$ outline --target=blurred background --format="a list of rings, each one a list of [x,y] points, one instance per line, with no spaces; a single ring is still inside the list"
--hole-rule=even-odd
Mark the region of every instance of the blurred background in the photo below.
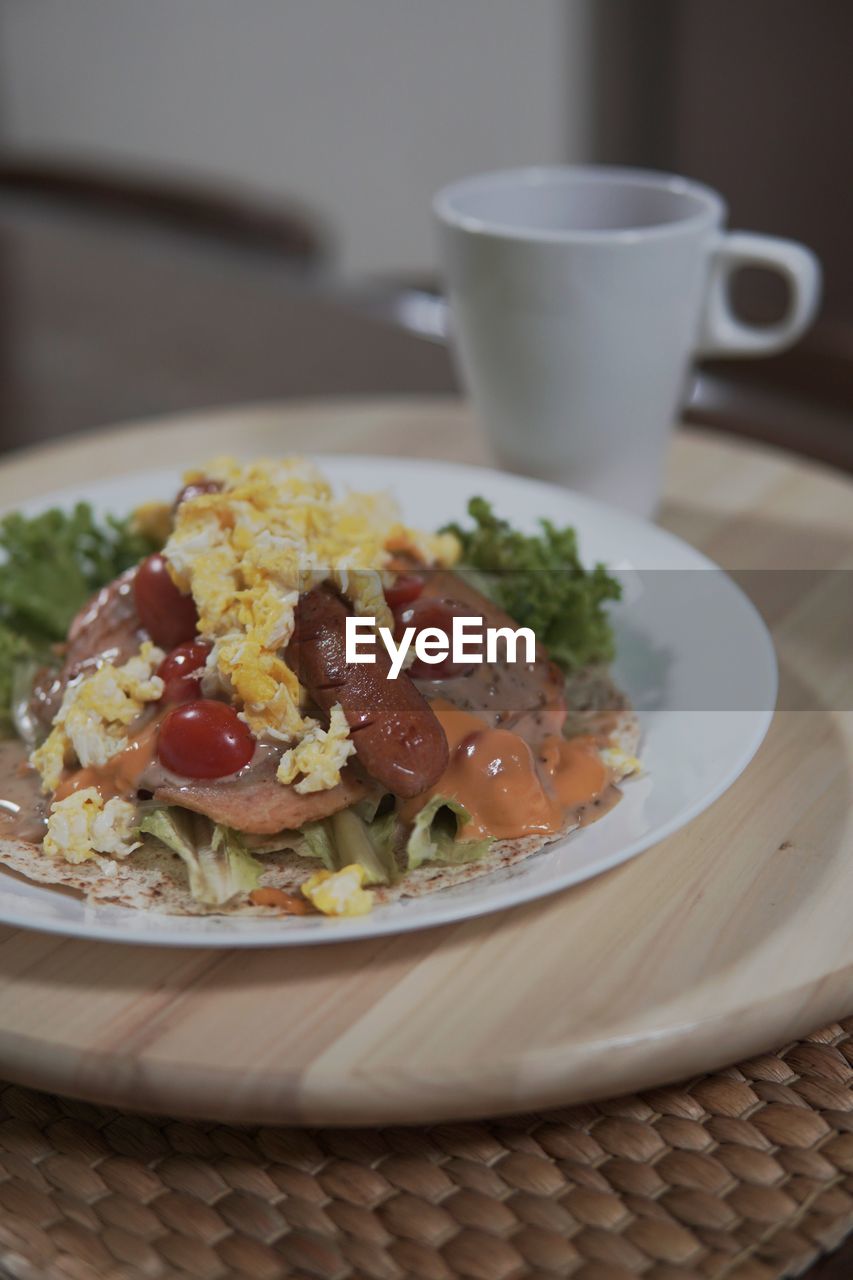
[[[711,363],[700,370],[689,414],[853,469],[853,186],[846,171],[853,146],[853,5],[843,0],[407,0],[0,0],[0,447],[9,448],[124,419],[237,401],[324,394],[442,392],[454,389],[429,206],[436,188],[471,171],[531,163],[604,161],[676,170],[720,188],[730,204],[731,225],[802,239],[824,262],[826,295],[820,322],[798,349],[770,361]],[[737,284],[738,307],[752,319],[771,321],[783,305],[777,282],[750,271]]]

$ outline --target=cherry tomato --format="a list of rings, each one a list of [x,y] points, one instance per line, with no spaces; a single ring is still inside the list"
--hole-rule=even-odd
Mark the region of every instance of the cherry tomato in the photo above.
[[[173,505],[174,510],[183,502],[202,495],[221,491],[222,486],[219,481],[211,480],[204,480],[191,483],[183,487],[179,492]]]
[[[452,647],[452,630],[454,617],[474,617],[471,608],[451,599],[431,597],[420,597],[410,605],[395,611],[395,634],[398,642],[406,627],[415,626],[416,635],[427,628],[438,628],[447,636],[448,644]],[[437,680],[463,674],[471,670],[471,663],[455,663],[450,655],[439,663],[425,663],[416,657],[409,669],[409,673],[413,678]],[[469,626],[466,647],[469,651],[477,651],[478,645],[475,639],[471,638],[474,628]]]
[[[201,697],[200,685],[201,673],[210,652],[210,646],[202,641],[193,641],[180,645],[167,655],[157,670],[157,674],[165,683],[162,701],[178,703],[196,699]]]
[[[191,596],[181,593],[172,581],[164,557],[157,553],[146,558],[139,567],[133,581],[135,605],[141,623],[156,645],[170,650],[185,642],[192,640],[196,633],[198,620],[195,605]]]
[[[414,574],[402,573],[397,576],[395,580],[385,591],[385,597],[388,605],[392,610],[396,610],[412,602],[420,596],[424,587],[423,578]]]
[[[200,778],[217,778],[235,773],[249,763],[254,753],[255,745],[254,737],[232,708],[224,703],[205,699],[199,699],[175,707],[167,713],[160,726],[158,741],[158,756],[161,763],[169,770],[183,777]]]

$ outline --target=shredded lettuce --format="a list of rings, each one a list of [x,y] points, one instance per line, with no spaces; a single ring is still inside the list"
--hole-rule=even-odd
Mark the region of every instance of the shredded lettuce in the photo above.
[[[367,823],[371,823],[381,814],[385,814],[394,807],[395,799],[392,793],[377,788],[352,806],[355,812]]]
[[[108,517],[101,523],[97,522],[89,505],[81,502],[69,513],[54,508],[31,518],[15,512],[0,519],[0,732],[9,731],[9,711],[15,672],[23,662],[40,663],[51,658],[51,645],[64,640],[73,617],[93,593],[156,548],[150,538],[133,530],[132,521]]]
[[[328,818],[306,825],[302,830],[302,842],[296,850],[303,855],[319,858],[327,870],[334,872],[354,863],[360,865],[365,873],[364,885],[389,885],[399,877],[399,870],[394,853],[397,819],[393,811],[367,822],[354,808],[342,810]]]
[[[327,870],[334,872],[356,862],[365,870],[365,885],[390,885],[399,880],[402,872],[395,853],[400,825],[399,818],[394,811],[370,818],[377,810],[379,804],[363,802],[320,821],[306,824],[294,846],[299,854],[319,859]],[[405,866],[411,872],[427,861],[443,865],[461,865],[478,859],[487,853],[493,842],[491,837],[473,840],[459,840],[459,833],[470,820],[470,814],[456,798],[438,795],[431,798],[417,816],[406,843]]]
[[[325,819],[305,824],[294,847],[303,856],[318,858],[327,870],[334,871],[347,864],[338,862],[336,846],[329,820]]]
[[[239,834],[230,828],[215,824],[201,815],[176,807],[152,809],[139,824],[140,833],[151,835],[181,857],[187,868],[190,890],[193,898],[206,905],[222,905],[241,893],[248,893],[258,885],[262,867],[248,852]]]
[[[179,807],[158,807],[150,810],[139,824],[140,833],[153,836],[181,857],[186,864],[192,896],[206,905],[219,905],[257,886],[262,867],[249,851],[264,853],[289,848],[303,857],[315,858],[332,873],[356,863],[364,869],[364,886],[395,884],[403,874],[395,853],[400,825],[394,810],[367,822],[353,806],[322,820],[306,824],[299,832],[283,832],[274,838],[252,839]],[[461,865],[484,857],[493,843],[493,839],[459,840],[459,833],[471,818],[466,808],[453,797],[433,796],[417,816],[406,846],[406,867],[411,871],[428,862],[444,865]]]
[[[459,833],[470,820],[470,814],[460,802],[452,797],[434,795],[418,813],[407,843],[406,854],[408,871],[414,870],[427,862],[445,865],[460,865],[477,860],[485,855],[493,843],[492,836],[474,840],[459,840]]]
[[[543,518],[539,537],[523,534],[495,515],[488,501],[476,496],[468,503],[468,512],[474,523],[473,529],[451,524],[442,531],[454,533],[461,543],[461,567],[475,571],[475,585],[520,624],[530,627],[556,663],[566,671],[612,659],[614,652],[613,632],[604,606],[607,601],[620,599],[621,586],[600,563],[586,570],[579,559],[575,530],[569,527],[559,528]]]

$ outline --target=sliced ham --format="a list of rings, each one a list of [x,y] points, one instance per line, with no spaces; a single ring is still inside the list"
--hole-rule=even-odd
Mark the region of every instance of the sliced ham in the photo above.
[[[482,663],[474,665],[468,673],[443,679],[419,679],[414,682],[429,701],[441,700],[478,716],[494,727],[510,729],[522,736],[532,745],[536,745],[546,736],[560,733],[566,718],[565,679],[559,668],[550,660],[544,647],[537,643],[535,661],[510,663],[504,660],[492,664]],[[472,585],[463,572],[438,570],[423,572],[425,583],[422,595],[463,604],[472,616],[481,616],[488,627],[517,629],[519,624]]]
[[[134,603],[133,584],[137,569],[135,565],[95,594],[77,614],[69,629],[63,673],[67,681],[98,658],[107,658],[118,666],[125,662],[137,652],[141,641],[140,624]]]
[[[74,678],[103,659],[120,665],[129,660],[138,650],[143,638],[134,603],[133,579],[137,570],[133,567],[97,592],[79,611],[70,626],[62,668],[58,672],[48,667],[36,676],[30,703],[30,712],[46,731],[60,707],[66,685]]]
[[[366,785],[348,771],[344,771],[341,783],[332,789],[301,795],[293,787],[278,783],[271,768],[231,781],[214,780],[170,779],[154,787],[154,799],[160,803],[178,805],[205,815],[214,821],[243,832],[255,834],[273,834],[286,829],[299,829],[306,823],[324,818],[355,803],[367,793]]]

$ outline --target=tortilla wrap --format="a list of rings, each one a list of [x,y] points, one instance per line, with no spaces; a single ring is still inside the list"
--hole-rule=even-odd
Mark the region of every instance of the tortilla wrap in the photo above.
[[[45,853],[40,844],[14,839],[0,839],[0,863],[29,880],[80,892],[91,903],[109,903],[136,909],[174,915],[244,915],[267,916],[279,914],[276,908],[257,907],[245,900],[216,907],[205,906],[191,897],[185,863],[158,841],[149,838],[125,860],[102,856],[75,865]],[[426,865],[406,874],[394,886],[373,888],[377,905],[437,891],[514,866],[583,825],[578,815],[562,832],[547,837],[534,836],[496,841],[484,858],[460,866]],[[303,857],[288,849],[267,853],[252,852],[264,868],[259,884],[298,894],[301,884],[320,867],[317,859]],[[626,707],[617,712],[599,712],[596,707],[608,704],[601,691],[605,681],[600,673],[595,681],[586,683],[595,690],[587,710],[579,714],[590,728],[602,713],[612,721],[607,734],[608,742],[631,756],[636,755],[641,731],[634,712]],[[614,706],[612,684],[609,706]]]

